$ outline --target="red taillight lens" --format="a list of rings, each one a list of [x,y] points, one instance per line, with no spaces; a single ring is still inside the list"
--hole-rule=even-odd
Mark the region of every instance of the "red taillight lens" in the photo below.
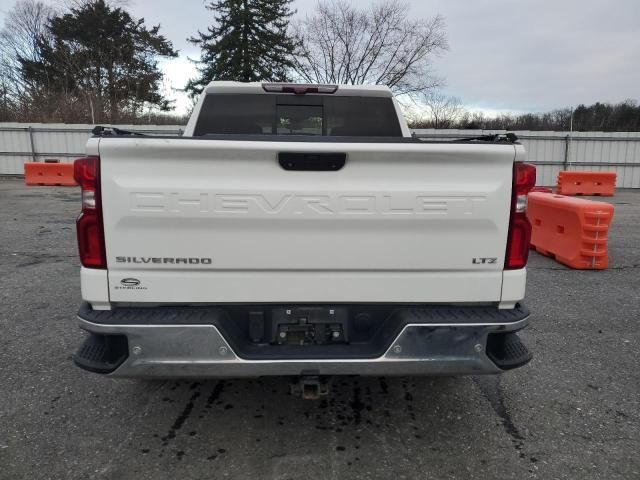
[[[534,165],[523,163],[515,163],[514,168],[514,185],[517,195],[526,195],[535,187],[536,179],[536,169]]]
[[[525,267],[528,259],[530,245],[531,231],[531,225],[526,215],[527,195],[535,185],[536,181],[536,171],[535,166],[523,163],[515,163],[513,173],[513,181],[511,209],[505,261],[505,269],[519,269]]]
[[[106,268],[106,259],[101,207],[99,157],[87,157],[78,159],[74,163],[74,178],[81,188],[82,202],[82,211],[76,222],[79,254],[82,265],[89,268]]]

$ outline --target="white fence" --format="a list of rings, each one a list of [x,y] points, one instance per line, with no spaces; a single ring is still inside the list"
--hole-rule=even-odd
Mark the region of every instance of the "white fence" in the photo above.
[[[554,185],[559,171],[564,169],[577,170],[613,171],[617,172],[617,187],[622,188],[640,188],[640,132],[544,132],[523,131],[515,132],[527,151],[528,161],[538,166],[538,185]],[[92,125],[0,123],[0,175],[19,175],[23,173],[23,163],[27,161],[41,161],[51,158],[66,162],[83,155],[86,141],[91,134]],[[414,134],[421,139],[445,139],[464,138],[493,133],[502,133],[497,131],[465,130],[429,130],[414,130]],[[149,134],[180,135],[185,126],[129,125],[117,125],[121,128]]]
[[[537,165],[537,185],[551,186],[556,184],[558,171],[565,170],[613,171],[617,173],[617,180],[616,184],[618,188],[640,188],[640,132],[571,132],[514,131],[527,151],[527,162]],[[464,138],[495,133],[504,133],[504,131],[458,130],[425,130],[413,130],[417,138],[430,139],[443,139]]]
[[[41,161],[48,159],[57,159],[63,162],[69,162],[84,155],[86,142],[91,135],[92,125],[84,124],[48,124],[36,123],[32,124],[18,123],[0,123],[0,175],[20,175],[24,173],[24,162]],[[183,132],[184,126],[168,125],[116,125],[120,128],[150,134],[179,135]]]

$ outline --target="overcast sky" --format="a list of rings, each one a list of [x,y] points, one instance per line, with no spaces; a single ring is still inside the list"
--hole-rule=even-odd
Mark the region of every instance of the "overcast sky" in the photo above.
[[[409,0],[410,16],[427,18],[438,13],[444,15],[450,50],[432,62],[437,74],[445,79],[445,93],[461,98],[467,107],[492,113],[502,111],[540,111],[598,101],[618,102],[628,98],[640,99],[640,0]],[[194,72],[194,67],[185,57],[198,58],[198,50],[185,40],[199,29],[204,30],[211,21],[211,13],[204,9],[204,0],[129,0],[127,9],[136,17],[144,17],[148,24],[161,24],[161,30],[180,51],[180,59],[162,63],[170,87],[181,88]],[[300,15],[311,13],[317,0],[295,0],[294,5]],[[13,5],[14,0],[0,0],[0,16]],[[187,102],[178,94],[173,94],[182,110]],[[372,2],[366,0],[356,0],[354,4],[365,6]],[[49,0],[54,4],[66,0]]]

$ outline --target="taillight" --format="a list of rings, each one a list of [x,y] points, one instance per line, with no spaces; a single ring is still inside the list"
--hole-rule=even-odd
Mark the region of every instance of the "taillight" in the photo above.
[[[527,199],[527,195],[535,185],[536,181],[536,171],[535,166],[528,164],[518,162],[514,164],[511,209],[505,261],[505,269],[519,269],[525,267],[528,259],[531,235],[531,225],[526,215]]]
[[[316,84],[299,84],[277,83],[263,83],[262,88],[267,92],[305,94],[309,93],[332,94],[338,90],[338,85]]]
[[[82,210],[76,221],[78,248],[81,262],[84,267],[93,268],[106,268],[105,244],[102,217],[100,186],[100,166],[98,157],[87,157],[74,160],[74,178],[81,188]]]

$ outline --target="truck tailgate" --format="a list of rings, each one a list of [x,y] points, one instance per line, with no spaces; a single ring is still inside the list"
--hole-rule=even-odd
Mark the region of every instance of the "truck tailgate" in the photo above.
[[[240,302],[318,303],[345,302],[494,302],[500,300],[515,151],[514,145],[445,143],[373,143],[242,141],[210,139],[122,138],[100,138],[101,182],[110,297],[111,302],[192,303]],[[346,165],[338,171],[287,171],[278,164],[279,152],[347,153]]]

